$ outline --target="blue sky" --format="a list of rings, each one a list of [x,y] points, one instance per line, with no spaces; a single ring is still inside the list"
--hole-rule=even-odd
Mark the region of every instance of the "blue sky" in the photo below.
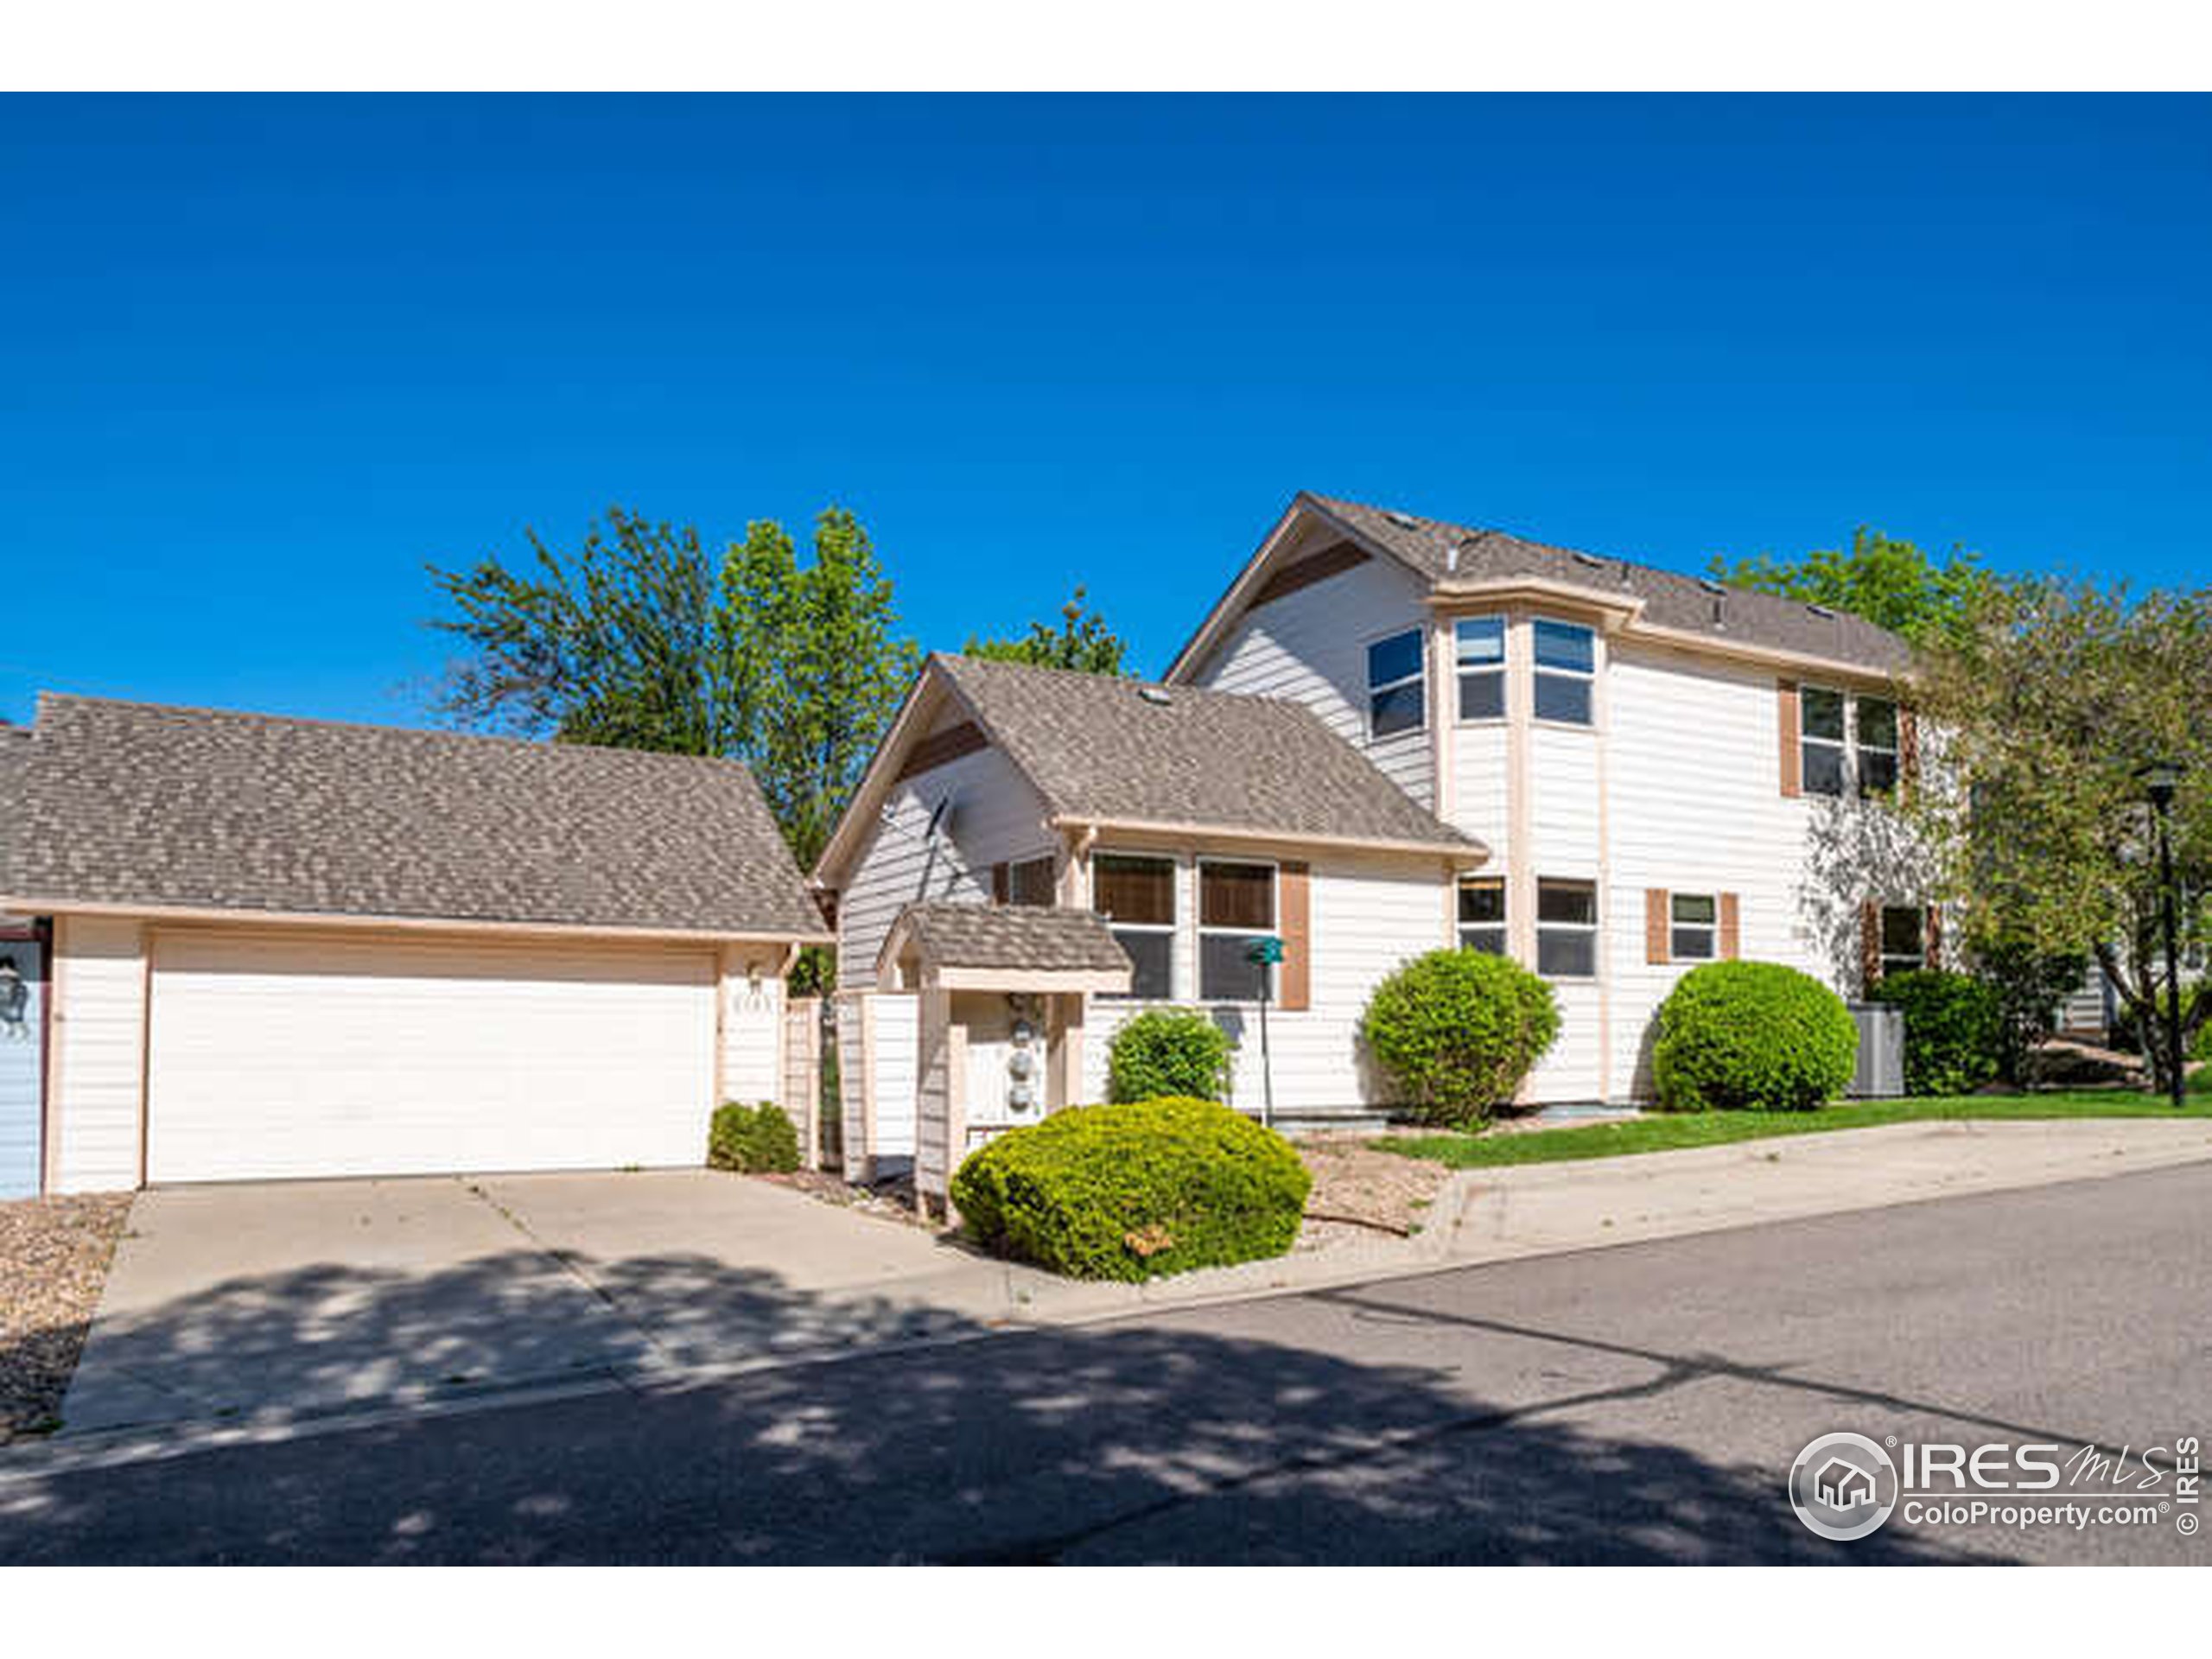
[[[801,523],[834,499],[864,517],[925,645],[1047,617],[1078,581],[1157,672],[1295,489],[1305,486],[1689,569],[1710,555],[1834,545],[1861,521],[1937,546],[1964,541],[2002,565],[2201,582],[2212,512],[2212,100],[1550,99],[0,100],[0,496],[10,540],[0,594],[0,715],[25,720],[38,687],[414,724],[445,655],[423,564],[518,551],[526,525],[561,542],[613,501],[730,538],[760,516]]]

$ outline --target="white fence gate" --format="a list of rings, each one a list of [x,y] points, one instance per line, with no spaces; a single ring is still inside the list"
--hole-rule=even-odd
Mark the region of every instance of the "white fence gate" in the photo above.
[[[910,1168],[916,1149],[919,998],[911,994],[859,990],[837,992],[835,998],[843,1172],[848,1179],[864,1183]]]

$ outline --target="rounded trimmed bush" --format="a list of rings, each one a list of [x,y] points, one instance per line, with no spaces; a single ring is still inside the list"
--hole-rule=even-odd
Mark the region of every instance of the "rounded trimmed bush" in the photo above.
[[[731,1102],[718,1109],[711,1118],[708,1162],[711,1167],[749,1173],[790,1173],[800,1167],[800,1154],[797,1128],[780,1106],[765,1101],[755,1107]]]
[[[970,1234],[986,1248],[1073,1278],[1140,1281],[1194,1268],[1276,1256],[1289,1249],[1299,1231],[1312,1178],[1297,1154],[1281,1137],[1222,1104],[1192,1098],[1161,1098],[1140,1103],[1073,1108],[996,1137],[967,1158],[952,1179],[950,1193]]]
[[[1858,1043],[1856,1026],[1840,997],[1814,977],[1783,964],[1728,960],[1705,964],[1685,974],[1658,1011],[1653,1062],[1658,1103],[1668,1110],[1741,1109],[1776,1111],[1814,1109],[1840,1093],[1853,1078]]]
[[[1225,1032],[1201,1011],[1181,1008],[1154,1008],[1136,1014],[1115,1033],[1109,1044],[1108,1094],[1111,1103],[1126,1103],[1165,1097],[1224,1101],[1229,1096],[1234,1046]]]
[[[1529,1068],[1548,1050],[1559,1030],[1559,1014],[1552,988],[1535,974],[1503,956],[1467,949],[1442,949],[1403,963],[1376,988],[1362,1019],[1361,1035],[1369,1050],[1398,1089],[1401,1105],[1423,1121],[1465,1128],[1481,1124],[1496,1107],[1510,1102]]]
[[[1900,1008],[1905,1019],[1904,1066],[1907,1090],[1916,1096],[1954,1096],[1969,1093],[1992,1080],[2000,1070],[2005,1035],[2004,1002],[1996,987],[1968,975],[1936,969],[1921,969],[1885,974],[1871,993],[1874,1000]]]

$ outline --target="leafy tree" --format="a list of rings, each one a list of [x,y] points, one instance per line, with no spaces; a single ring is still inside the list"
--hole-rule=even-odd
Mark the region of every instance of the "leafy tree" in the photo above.
[[[2154,832],[2136,767],[2152,758],[2176,760],[2187,768],[2170,821],[2183,951],[2212,944],[2212,726],[2203,719],[2204,689],[2212,675],[2212,589],[2132,595],[2126,589],[2024,579],[1988,582],[1922,675],[1921,704],[1942,731],[1938,764],[1924,767],[1925,785],[1913,793],[1912,814],[1946,861],[1950,887],[1966,900],[1974,933],[2038,956],[2094,953],[2140,1028],[2163,1030],[2164,957]],[[2212,1018],[2212,996],[2202,988],[2184,1001],[2185,1035]],[[2163,1083],[2165,1056],[2157,1045],[2153,1074]]]
[[[1942,640],[1963,623],[1970,601],[1989,578],[1974,552],[1955,548],[1937,563],[1916,544],[1863,526],[1854,530],[1851,550],[1817,550],[1796,561],[1780,561],[1764,554],[1731,560],[1716,554],[1708,563],[1709,574],[1718,581],[1853,613],[1923,645]]]
[[[914,644],[897,635],[893,595],[864,530],[850,512],[833,506],[817,519],[810,563],[801,566],[789,534],[771,520],[750,524],[745,541],[714,554],[693,527],[652,522],[616,507],[569,553],[529,535],[531,559],[517,569],[491,556],[466,569],[429,569],[454,613],[431,625],[468,645],[435,700],[439,709],[460,722],[571,741],[730,758],[749,765],[799,862],[813,862],[918,664]]]
[[[1115,676],[1122,674],[1127,643],[1109,630],[1098,612],[1085,609],[1086,589],[1078,584],[1071,601],[1062,607],[1060,629],[1055,631],[1039,621],[1032,621],[1027,635],[1014,639],[985,640],[971,635],[963,650],[965,656]]]

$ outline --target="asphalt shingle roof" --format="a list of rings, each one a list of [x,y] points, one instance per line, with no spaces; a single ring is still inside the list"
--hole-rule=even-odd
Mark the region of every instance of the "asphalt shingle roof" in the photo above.
[[[289,913],[550,924],[785,937],[822,934],[823,923],[749,772],[741,765],[692,757],[43,695],[21,774],[14,832],[0,843],[0,893],[48,901],[189,906]]]
[[[1625,561],[1535,543],[1499,531],[1472,528],[1314,494],[1306,499],[1443,585],[1534,577],[1616,591],[1644,601],[1643,618],[1652,624],[1710,637],[1804,653],[1887,673],[1904,674],[1912,667],[1912,647],[1897,634],[1849,613],[1816,611],[1802,602],[1744,588],[1707,584],[1695,577]]]
[[[895,938],[902,927],[930,962],[939,966],[1052,971],[1128,972],[1132,962],[1096,912],[1073,909],[990,906],[950,901],[930,901],[907,906],[891,933]]]
[[[940,654],[932,660],[969,702],[988,735],[1039,789],[1055,814],[1080,821],[1217,826],[1295,839],[1307,836],[1417,843],[1463,851],[1479,845],[1423,810],[1305,705],[1290,701]]]

